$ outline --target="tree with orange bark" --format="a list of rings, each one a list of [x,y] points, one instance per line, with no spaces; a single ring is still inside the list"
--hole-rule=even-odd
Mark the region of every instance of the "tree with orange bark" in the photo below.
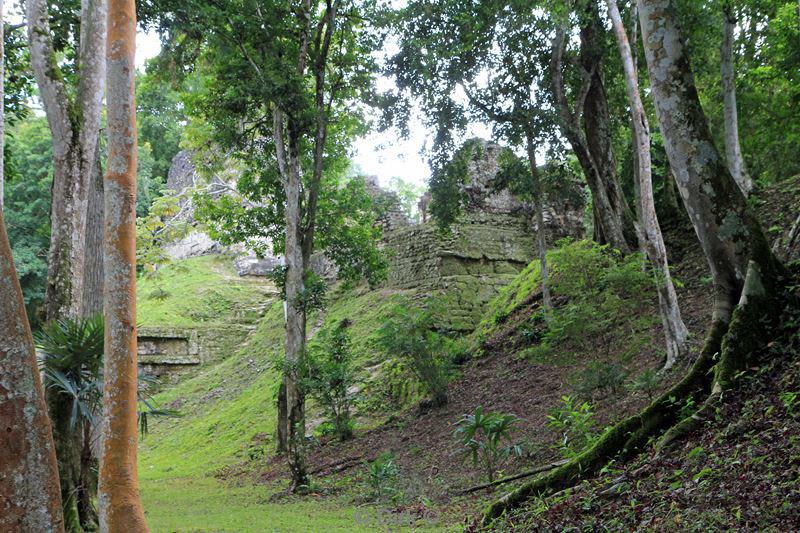
[[[64,530],[57,462],[50,424],[35,356],[35,349],[11,252],[0,202],[0,307],[0,426],[0,531],[39,532],[59,532]],[[3,4],[0,0],[0,104],[3,102]],[[4,107],[0,105],[0,148],[4,142]],[[0,149],[0,185],[4,178],[2,153]]]
[[[109,4],[107,63],[108,162],[104,182],[105,213],[104,254],[105,285],[104,289],[105,347],[102,439],[103,447],[98,496],[100,525],[100,532],[140,533],[148,531],[139,495],[137,472],[137,368],[135,275],[136,259],[135,229],[137,142],[134,95],[136,18],[134,0],[111,0]]]

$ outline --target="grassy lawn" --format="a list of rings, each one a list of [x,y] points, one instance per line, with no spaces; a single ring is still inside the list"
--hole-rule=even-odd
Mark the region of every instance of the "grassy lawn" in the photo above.
[[[444,531],[445,527],[430,523],[415,522],[414,527],[398,525],[404,515],[393,515],[379,523],[379,517],[389,516],[374,507],[357,507],[345,499],[330,498],[320,499],[310,496],[304,500],[281,503],[270,503],[270,497],[276,490],[264,485],[239,487],[227,486],[211,478],[178,478],[161,480],[143,480],[141,486],[143,503],[149,526],[153,533],[208,533],[329,532],[416,531]]]

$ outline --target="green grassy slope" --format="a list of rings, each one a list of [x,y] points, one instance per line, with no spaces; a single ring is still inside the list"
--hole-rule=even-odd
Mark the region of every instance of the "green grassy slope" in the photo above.
[[[230,259],[224,256],[200,256],[179,261],[162,268],[156,275],[137,280],[137,316],[139,325],[143,327],[156,326],[184,327],[221,326],[231,322],[244,323],[256,323],[267,299],[275,296],[274,286],[260,278],[241,278],[236,275]]]
[[[139,445],[139,474],[145,508],[152,531],[312,531],[370,531],[371,527],[361,527],[353,522],[356,506],[348,498],[337,498],[324,502],[268,503],[270,495],[285,488],[278,484],[241,489],[226,486],[212,477],[221,470],[257,457],[268,457],[274,446],[273,437],[276,417],[275,398],[279,377],[270,362],[283,353],[283,303],[275,298],[266,301],[264,288],[248,280],[237,280],[223,257],[201,257],[183,261],[166,269],[159,284],[169,294],[163,299],[146,298],[157,287],[149,280],[138,284],[139,322],[143,325],[187,327],[223,327],[233,310],[214,303],[221,294],[223,301],[235,301],[241,310],[266,302],[269,306],[251,337],[229,356],[200,369],[196,375],[162,391],[154,397],[159,406],[177,408],[183,417],[151,419],[148,434]],[[402,291],[370,290],[362,287],[346,291],[334,290],[325,314],[310,317],[309,329],[314,331],[331,326],[348,317],[353,323],[350,333],[361,380],[369,377],[364,369],[387,358],[379,346],[377,331],[395,305],[409,296]],[[314,419],[316,411],[312,403],[307,417]]]

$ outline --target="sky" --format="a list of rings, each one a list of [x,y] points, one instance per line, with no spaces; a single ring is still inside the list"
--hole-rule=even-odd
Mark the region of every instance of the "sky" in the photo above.
[[[421,121],[417,119],[410,126],[410,136],[406,139],[401,139],[395,131],[371,134],[354,142],[355,153],[353,160],[365,174],[377,176],[382,186],[388,186],[391,177],[399,177],[405,181],[426,187],[431,172],[426,160],[419,154],[429,137]],[[146,60],[155,56],[161,51],[158,35],[153,31],[146,33],[139,31],[137,37],[136,63],[138,68],[143,69]],[[478,136],[489,138],[490,132],[484,124],[474,124],[469,128],[468,137]],[[393,84],[392,80],[384,78],[380,80],[380,85]]]

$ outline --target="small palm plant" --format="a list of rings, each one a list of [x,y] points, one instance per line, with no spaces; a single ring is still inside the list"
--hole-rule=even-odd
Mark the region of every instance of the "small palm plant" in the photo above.
[[[102,397],[102,367],[104,336],[102,317],[98,315],[92,318],[70,319],[49,322],[36,335],[36,343],[39,353],[39,363],[43,378],[59,463],[62,491],[70,495],[63,503],[66,531],[80,531],[94,527],[97,519],[93,504],[97,486],[97,461],[91,450],[94,431]]]
[[[490,483],[493,482],[499,463],[513,453],[519,456],[522,452],[521,446],[512,443],[511,434],[516,424],[522,420],[514,415],[494,412],[484,412],[483,406],[478,406],[473,414],[465,414],[457,423],[458,427],[453,433],[465,448],[465,458],[471,458],[474,466],[482,465]],[[508,444],[503,447],[503,440]]]
[[[69,426],[73,428],[80,422],[94,423],[98,405],[102,397],[101,381],[104,340],[103,320],[100,314],[90,318],[80,319],[66,319],[49,322],[36,335],[36,344],[40,353],[39,362],[44,378],[44,383],[47,388],[56,390],[62,398],[66,397],[66,401],[69,405]]]

